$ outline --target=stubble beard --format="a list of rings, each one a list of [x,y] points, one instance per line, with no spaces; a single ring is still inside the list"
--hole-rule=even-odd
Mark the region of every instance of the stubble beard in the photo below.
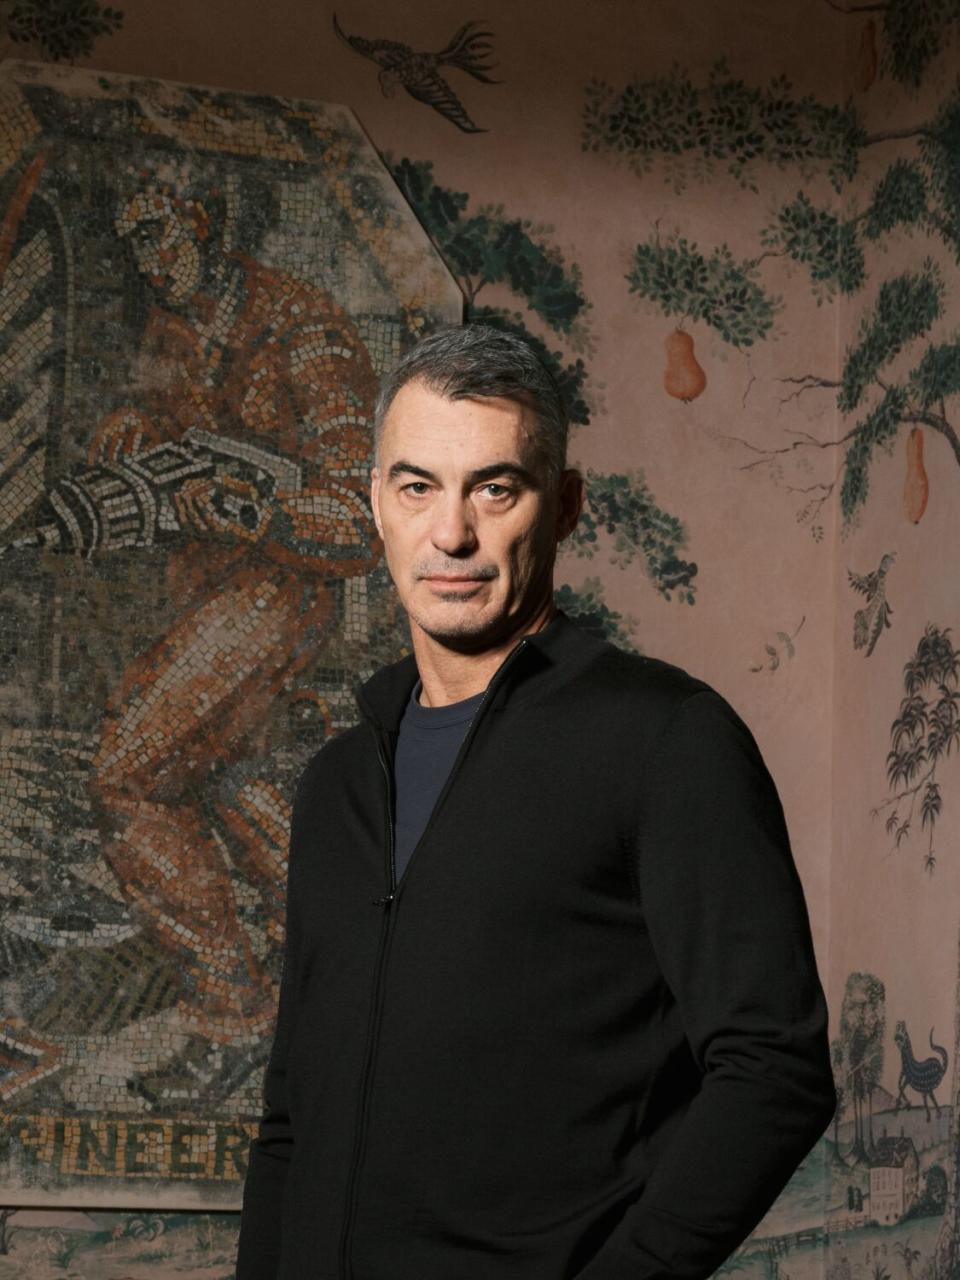
[[[418,610],[410,610],[409,617],[424,634],[437,643],[460,652],[482,651],[496,642],[497,633],[505,620],[502,614],[490,619],[480,617],[460,616],[445,622],[437,620]],[[468,603],[476,593],[468,591],[450,591],[437,594],[438,602],[446,604]]]
[[[409,618],[423,633],[436,643],[456,652],[465,654],[482,653],[508,640],[511,634],[521,628],[526,617],[533,617],[543,603],[533,596],[525,607],[516,612],[511,612],[509,599],[503,601],[502,605],[492,616],[478,617],[470,614],[445,622],[432,618],[424,611],[408,609]],[[452,590],[439,593],[438,600],[448,603],[469,602],[473,597],[473,591]],[[547,597],[551,596],[552,577],[544,589]]]

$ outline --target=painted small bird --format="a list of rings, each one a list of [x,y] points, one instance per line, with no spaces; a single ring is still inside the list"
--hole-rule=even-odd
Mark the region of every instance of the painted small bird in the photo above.
[[[857,575],[848,569],[849,584],[857,591],[865,595],[867,602],[864,608],[856,612],[854,617],[853,638],[854,647],[858,649],[866,647],[866,656],[870,656],[885,628],[891,626],[892,609],[885,598],[885,577],[895,559],[895,553],[885,553],[875,571],[865,575]]]
[[[437,53],[419,53],[403,43],[387,40],[373,40],[347,35],[333,15],[333,24],[337,35],[355,51],[375,62],[380,67],[379,82],[385,96],[392,96],[398,85],[405,89],[412,97],[432,107],[466,133],[486,132],[473,122],[457,96],[438,71],[441,66],[448,65],[464,71],[483,83],[492,84],[502,83],[486,74],[495,64],[488,63],[492,33],[481,29],[479,22],[468,22],[459,29],[444,49]]]

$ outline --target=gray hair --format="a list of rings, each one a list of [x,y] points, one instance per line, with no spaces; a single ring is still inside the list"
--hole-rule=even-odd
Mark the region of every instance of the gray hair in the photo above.
[[[451,400],[490,397],[500,397],[521,402],[534,410],[533,442],[546,467],[555,487],[566,464],[568,417],[559,389],[532,342],[508,331],[481,324],[441,327],[415,345],[383,380],[374,413],[374,439],[377,456],[387,413],[398,391],[409,382],[420,379],[431,390]]]

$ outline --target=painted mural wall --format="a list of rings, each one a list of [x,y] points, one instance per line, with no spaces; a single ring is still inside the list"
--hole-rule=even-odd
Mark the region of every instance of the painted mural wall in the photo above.
[[[570,454],[588,474],[588,513],[560,562],[558,599],[588,626],[685,666],[721,689],[752,726],[783,797],[828,994],[839,1106],[834,1122],[764,1222],[726,1268],[763,1280],[937,1280],[957,1274],[956,1134],[960,869],[956,852],[960,731],[960,598],[952,563],[959,523],[960,333],[956,282],[960,245],[960,11],[953,0],[689,4],[630,0],[452,9],[429,1],[401,10],[368,0],[334,8],[279,0],[266,24],[252,3],[127,3],[122,11],[69,2],[0,6],[9,53],[237,91],[343,103],[354,111],[462,289],[469,315],[519,327],[539,341],[567,390],[575,426]],[[230,1277],[237,1219],[230,1213],[126,1211],[0,1210],[0,1276]]]

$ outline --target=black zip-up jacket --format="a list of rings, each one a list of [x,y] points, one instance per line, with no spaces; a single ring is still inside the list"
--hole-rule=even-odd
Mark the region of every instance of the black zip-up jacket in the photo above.
[[[710,1274],[756,1224],[830,1120],[835,1106],[822,989],[818,982],[805,905],[776,791],[749,730],[719,694],[673,665],[625,653],[584,633],[561,614],[544,630],[525,638],[496,672],[403,879],[396,885],[391,841],[392,759],[400,718],[417,674],[412,656],[377,673],[358,694],[364,721],[325,745],[304,772],[293,809],[286,950],[277,1029],[265,1080],[265,1111],[245,1184],[237,1280],[695,1280]]]

